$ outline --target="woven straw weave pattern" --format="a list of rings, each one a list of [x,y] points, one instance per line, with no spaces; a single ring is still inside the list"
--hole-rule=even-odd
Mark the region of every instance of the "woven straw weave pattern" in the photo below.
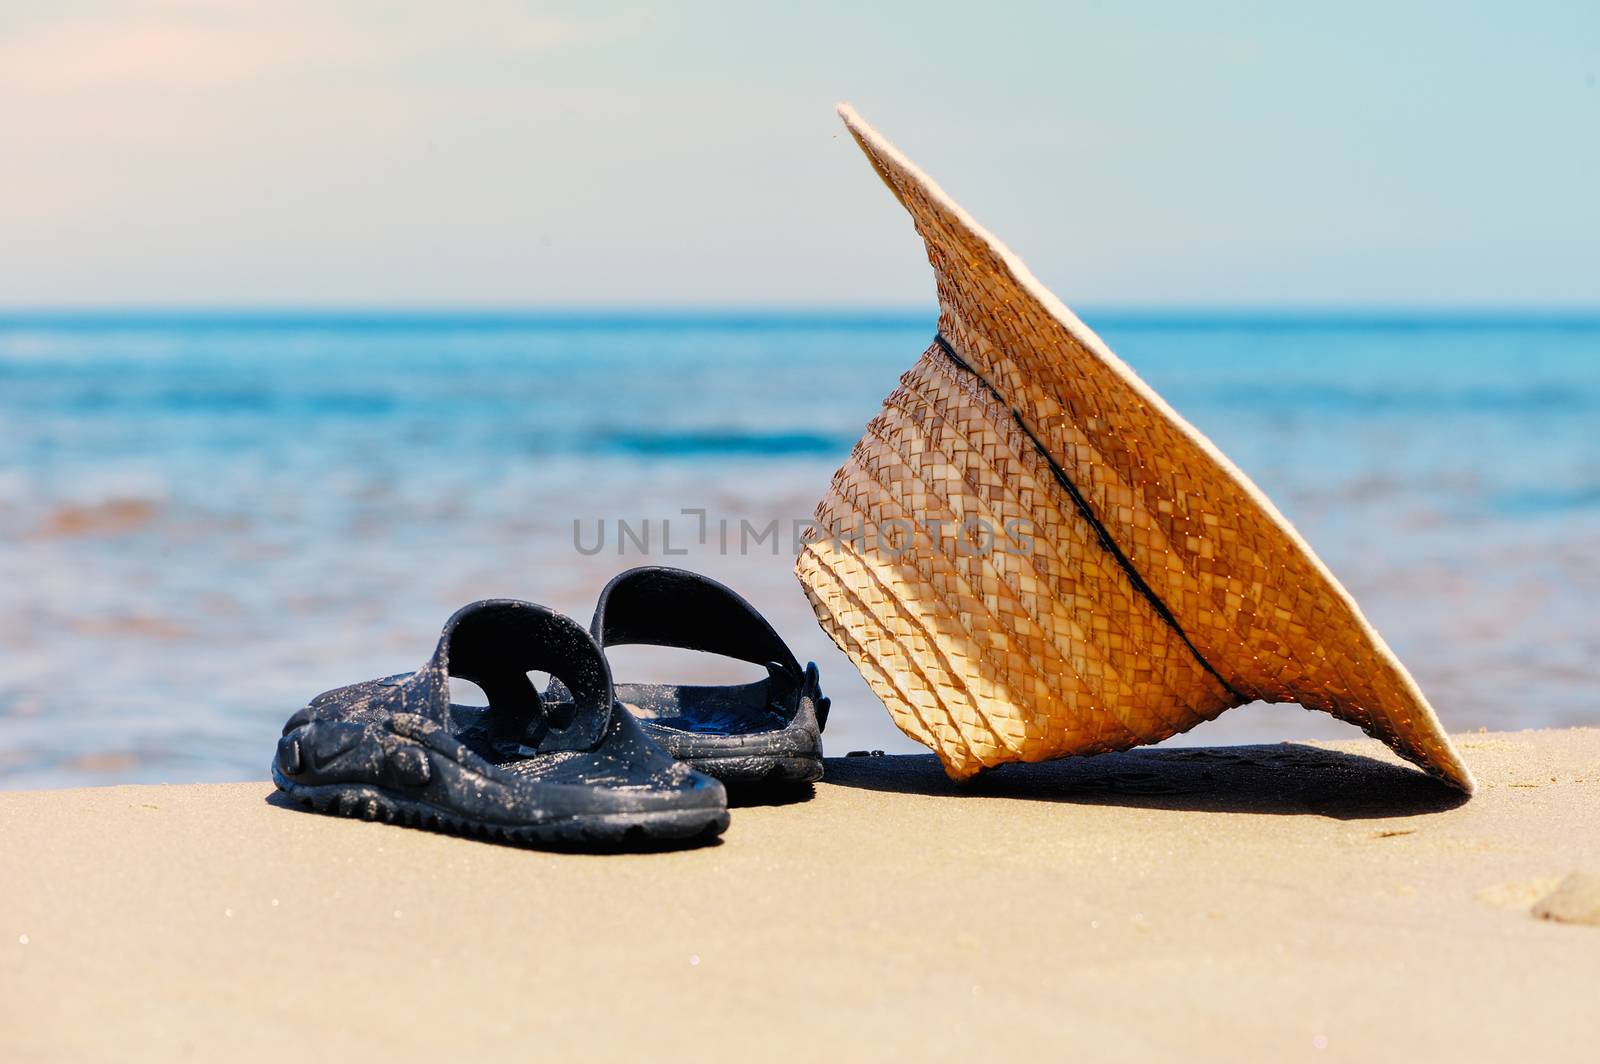
[[[1354,604],[1292,531],[1174,415],[1130,382],[1130,371],[1101,356],[1013,273],[1002,250],[970,225],[939,191],[863,127],[851,131],[915,221],[937,276],[941,331],[969,371],[932,346],[888,398],[819,504],[816,521],[825,529],[909,529],[895,549],[872,540],[816,536],[796,564],[820,623],[857,664],[904,731],[935,749],[951,776],[967,777],[983,766],[1126,748],[1181,732],[1241,701],[1298,702],[1356,724],[1433,773],[1467,789],[1471,779],[1409,675],[1365,623]],[[1178,626],[1164,620],[1104,546],[1049,467],[1052,459]],[[969,518],[997,532],[1020,520],[1033,538],[1031,551],[983,550],[953,533]]]

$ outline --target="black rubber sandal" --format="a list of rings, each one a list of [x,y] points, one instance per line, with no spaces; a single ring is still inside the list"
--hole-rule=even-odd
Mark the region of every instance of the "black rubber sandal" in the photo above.
[[[288,720],[273,765],[273,781],[287,796],[314,810],[541,845],[610,847],[698,841],[723,832],[729,822],[724,786],[666,755],[628,713],[616,708],[609,669],[600,648],[576,622],[542,606],[508,599],[472,603],[449,619],[429,664],[415,672],[324,692]],[[489,698],[486,708],[450,704],[449,676],[474,681]],[[527,675],[537,669],[560,680],[563,700],[542,699]]]
[[[792,652],[763,616],[737,593],[706,576],[675,568],[648,566],[629,570],[612,579],[601,593],[590,630],[602,649],[631,643],[699,650],[765,666],[769,677],[750,684],[726,686],[618,684],[616,698],[637,717],[645,732],[670,754],[704,773],[730,783],[784,782],[801,784],[822,778],[822,736],[830,701],[821,695],[815,663],[802,669]]]

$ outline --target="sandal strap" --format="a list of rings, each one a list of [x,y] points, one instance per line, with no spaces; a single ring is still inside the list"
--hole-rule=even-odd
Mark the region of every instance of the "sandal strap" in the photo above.
[[[803,672],[792,651],[758,610],[730,588],[702,574],[664,566],[643,566],[626,571],[611,579],[600,595],[590,629],[600,648],[633,644],[657,645],[708,652],[760,665],[777,664],[798,679]]]
[[[522,731],[536,724],[528,744],[541,752],[590,750],[599,745],[607,730],[614,701],[610,671],[600,648],[580,624],[548,607],[518,600],[498,599],[474,602],[457,611],[446,624],[432,659],[415,677],[428,693],[427,701],[444,724],[450,708],[448,680],[453,675],[482,687],[502,727]],[[531,671],[549,672],[571,694],[570,702],[546,703],[526,675]]]

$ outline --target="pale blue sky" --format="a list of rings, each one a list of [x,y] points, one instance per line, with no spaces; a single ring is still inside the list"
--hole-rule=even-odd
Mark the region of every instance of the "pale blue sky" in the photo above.
[[[658,5],[102,2],[11,3],[0,10],[0,303],[7,305],[916,305],[931,301],[931,279],[908,221],[843,134],[832,105],[847,98],[1074,305],[1600,305],[1600,4],[671,3]]]

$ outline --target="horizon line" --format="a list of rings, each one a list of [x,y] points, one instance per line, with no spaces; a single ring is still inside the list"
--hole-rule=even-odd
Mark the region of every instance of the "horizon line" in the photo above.
[[[23,327],[152,327],[192,325],[280,327],[438,326],[493,327],[727,327],[784,325],[794,327],[894,327],[936,324],[937,304],[900,304],[569,304],[565,305],[337,304],[56,305],[0,306],[0,329]],[[1080,315],[1090,324],[1160,327],[1296,326],[1357,327],[1429,327],[1469,326],[1600,327],[1600,305],[1276,304],[1108,303],[1082,305]]]

